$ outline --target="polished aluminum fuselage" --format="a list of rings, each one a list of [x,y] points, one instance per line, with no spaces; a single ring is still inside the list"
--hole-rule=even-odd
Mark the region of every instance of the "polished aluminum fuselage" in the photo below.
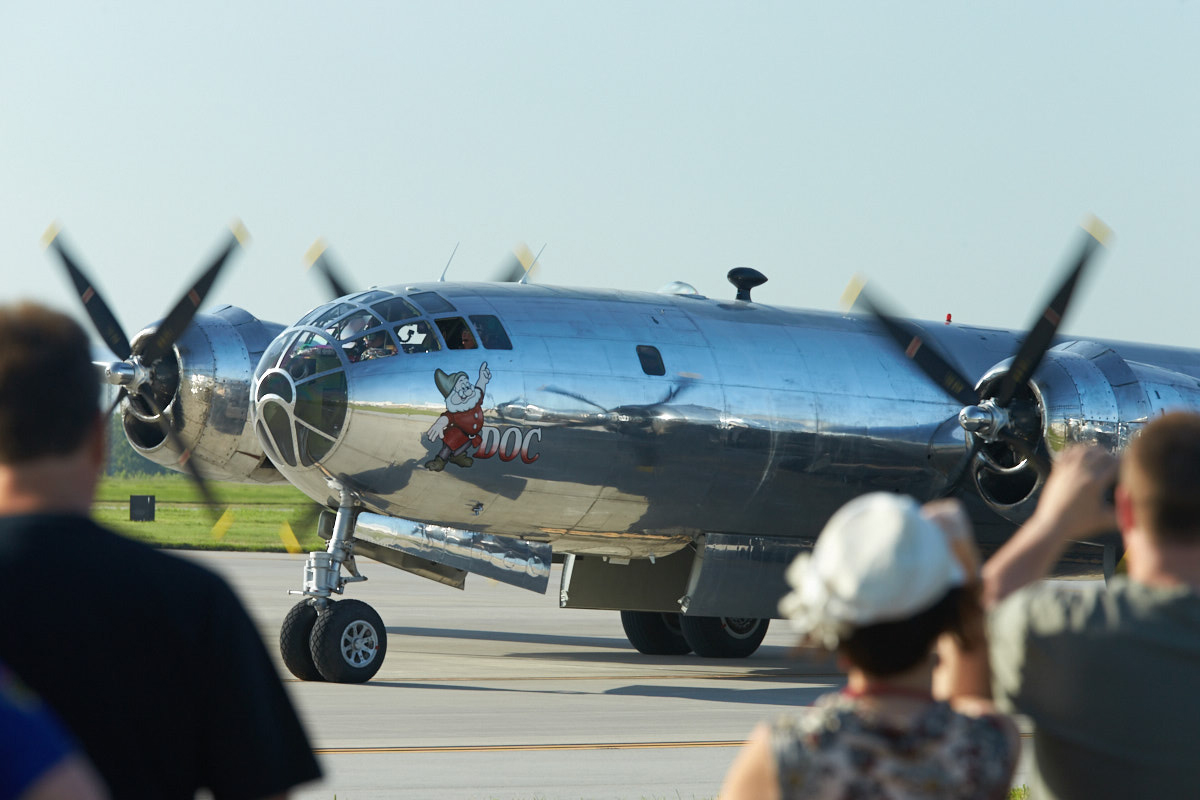
[[[493,315],[502,322],[513,348],[416,352],[354,363],[341,356],[345,379],[345,415],[331,446],[313,466],[290,465],[273,458],[286,478],[319,503],[338,504],[337,484],[347,486],[368,511],[468,530],[551,542],[556,551],[637,558],[670,554],[705,532],[811,540],[836,508],[863,491],[892,490],[926,499],[946,490],[947,477],[964,453],[964,435],[956,420],[960,408],[909,363],[871,319],[862,316],[787,309],[687,295],[571,290],[525,284],[439,284],[387,287],[398,296],[435,291],[461,316]],[[426,469],[441,445],[426,434],[448,408],[434,371],[477,382],[483,363],[490,374],[482,404],[485,428],[467,451],[474,463]],[[968,376],[981,376],[1015,352],[1019,336],[1009,331],[924,323],[922,332]],[[1162,386],[1198,385],[1200,352],[1105,342],[1097,347],[1165,375]],[[1155,399],[1141,389],[1115,413],[1124,428],[1167,406],[1194,403],[1194,397]],[[981,538],[994,543],[1007,536],[1014,526],[966,491]],[[664,375],[639,358],[638,346],[658,351]],[[1083,440],[1094,422],[1082,418],[1072,438]]]

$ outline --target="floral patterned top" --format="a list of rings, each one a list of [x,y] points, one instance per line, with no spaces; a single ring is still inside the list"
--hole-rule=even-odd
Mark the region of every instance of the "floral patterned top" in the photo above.
[[[878,718],[859,700],[841,693],[823,695],[806,714],[779,718],[772,726],[772,747],[779,772],[781,796],[786,800],[805,798],[837,798],[905,800],[912,798],[1006,798],[1019,751],[1011,744],[998,715],[971,717],[953,711],[947,703],[932,702],[904,728]]]

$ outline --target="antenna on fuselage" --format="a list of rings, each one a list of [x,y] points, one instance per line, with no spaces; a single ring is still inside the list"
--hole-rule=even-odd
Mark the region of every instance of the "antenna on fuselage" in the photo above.
[[[448,269],[461,242],[457,242],[444,268],[440,278],[439,277],[439,282],[444,282]]]
[[[545,248],[546,244],[545,243],[534,258],[526,268],[525,272],[517,283],[521,284],[527,284],[527,280]]]

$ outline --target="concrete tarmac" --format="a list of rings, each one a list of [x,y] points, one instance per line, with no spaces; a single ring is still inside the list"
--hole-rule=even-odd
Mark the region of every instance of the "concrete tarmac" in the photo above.
[[[377,798],[424,800],[692,800],[716,798],[725,770],[755,723],[803,705],[845,683],[829,655],[818,653],[790,654],[794,639],[785,622],[775,620],[759,652],[747,659],[707,659],[694,656],[650,657],[635,652],[625,638],[617,612],[568,610],[557,608],[558,569],[545,596],[470,576],[463,592],[360,558],[358,563],[368,582],[348,585],[346,596],[372,604],[388,628],[388,651],[379,674],[368,684],[345,685],[295,681],[282,665],[277,646],[280,622],[298,598],[286,593],[302,585],[304,555],[209,553],[185,553],[226,577],[249,608],[301,714],[326,777],[293,793],[300,800],[366,800]]]

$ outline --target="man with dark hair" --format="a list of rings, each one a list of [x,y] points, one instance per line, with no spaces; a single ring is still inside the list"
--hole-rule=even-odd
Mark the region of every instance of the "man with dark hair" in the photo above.
[[[1035,725],[1033,795],[1042,798],[1147,797],[1193,797],[1200,785],[1200,760],[1195,757],[1200,734],[1200,543],[1200,415],[1175,413],[1151,420],[1131,444],[1120,464],[1114,509],[1106,495],[1118,473],[1117,460],[1099,448],[1068,449],[1055,464],[1033,516],[984,566],[985,602],[993,606],[991,665],[998,705],[1027,715]],[[1069,541],[1086,540],[1119,526],[1124,544],[1128,576],[1115,576],[1108,584],[1069,588],[1047,584],[1028,585],[1046,575]]]
[[[84,332],[69,318],[35,305],[0,308],[0,583],[13,600],[0,629],[0,656],[58,715],[77,738],[116,798],[193,798],[198,789],[207,789],[217,800],[283,797],[290,788],[320,776],[306,737],[254,625],[227,583],[204,568],[114,534],[90,522],[88,515],[105,456],[105,420],[99,408],[99,385]]]

